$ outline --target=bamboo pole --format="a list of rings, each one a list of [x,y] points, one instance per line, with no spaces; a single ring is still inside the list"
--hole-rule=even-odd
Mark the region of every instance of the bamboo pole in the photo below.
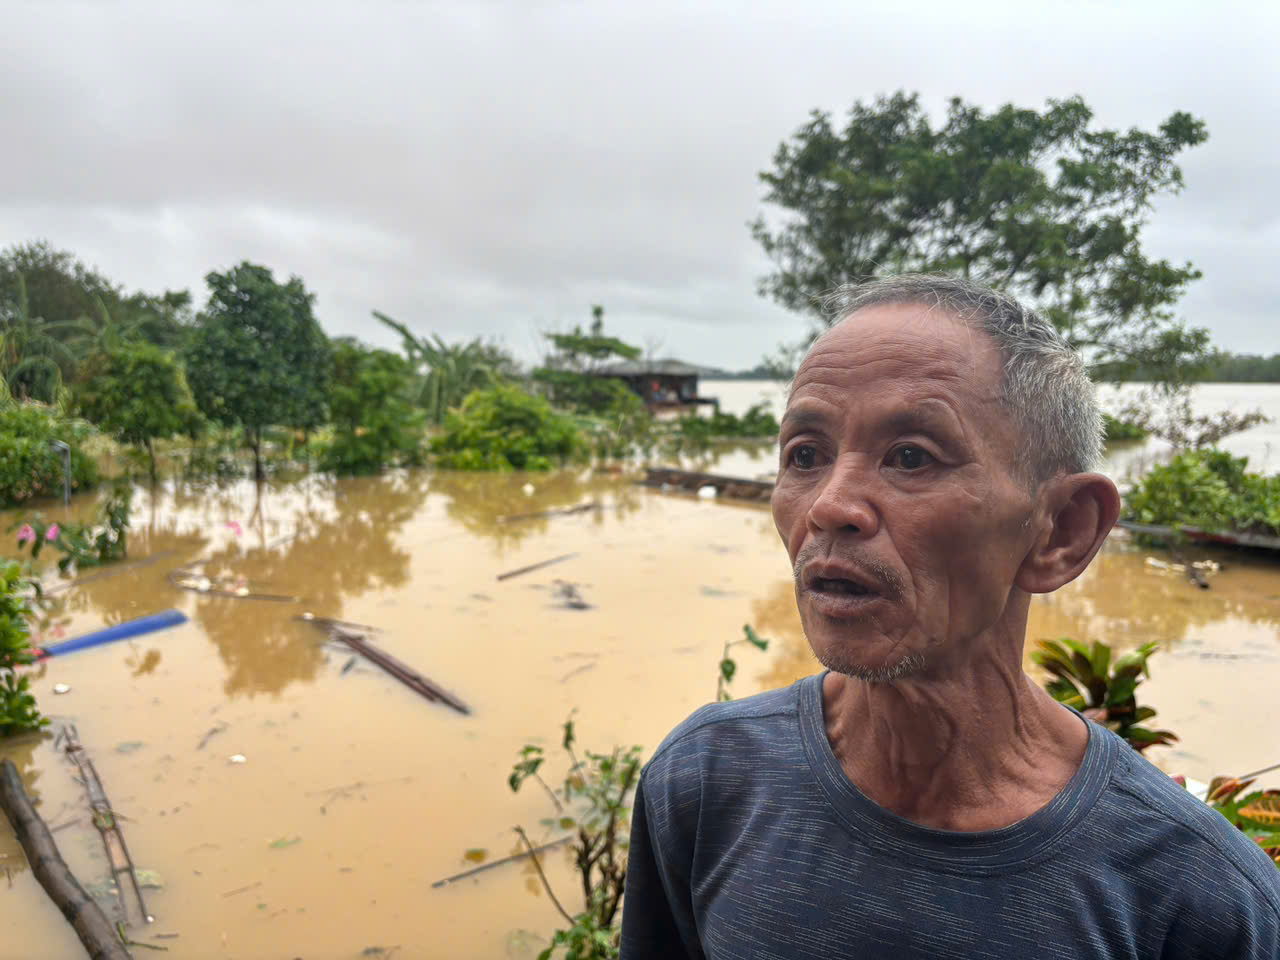
[[[87,792],[93,821],[101,836],[108,861],[112,879],[127,925],[140,928],[151,921],[145,906],[132,861],[117,820],[95,767],[78,739],[76,727],[69,725],[62,730],[67,755],[78,767]]]
[[[103,912],[70,872],[43,820],[35,810],[26,794],[18,771],[10,760],[4,759],[0,764],[0,802],[25,852],[33,874],[75,930],[92,960],[130,960],[130,954]]]

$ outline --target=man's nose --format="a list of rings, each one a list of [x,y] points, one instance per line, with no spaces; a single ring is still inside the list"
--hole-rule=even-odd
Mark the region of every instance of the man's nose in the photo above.
[[[808,511],[808,523],[812,528],[830,533],[847,532],[870,538],[875,535],[879,527],[879,514],[869,497],[878,475],[873,465],[859,455],[846,455],[838,458],[826,476],[822,486]]]

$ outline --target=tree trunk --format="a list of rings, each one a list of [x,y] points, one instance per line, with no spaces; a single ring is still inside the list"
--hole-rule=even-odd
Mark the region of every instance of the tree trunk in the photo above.
[[[92,960],[130,960],[130,954],[98,904],[90,897],[69,870],[43,820],[36,812],[26,794],[18,770],[10,760],[4,759],[0,764],[0,804],[9,820],[25,852],[33,874],[72,925]]]
[[[150,470],[150,476],[153,488],[157,480],[157,473],[156,462],[152,439],[149,435],[145,440],[147,452],[149,456]]]
[[[263,468],[261,457],[261,431],[259,427],[250,431],[251,446],[254,453],[254,477],[256,481],[261,482],[265,477],[265,472]]]

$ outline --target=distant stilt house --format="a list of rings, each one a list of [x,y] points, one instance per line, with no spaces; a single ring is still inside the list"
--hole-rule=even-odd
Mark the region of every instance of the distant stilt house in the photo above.
[[[656,409],[669,409],[704,404],[718,406],[718,398],[699,397],[698,392],[698,379],[701,368],[670,358],[654,360],[627,360],[610,364],[595,371],[596,376],[620,379],[650,407]]]

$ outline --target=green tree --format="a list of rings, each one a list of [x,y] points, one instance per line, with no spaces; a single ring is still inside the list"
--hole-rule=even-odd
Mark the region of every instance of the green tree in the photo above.
[[[391,464],[420,462],[423,434],[421,416],[410,402],[414,376],[409,363],[397,354],[345,341],[335,344],[329,405],[336,433],[335,438],[325,457],[325,467],[344,473],[374,473]]]
[[[1199,272],[1189,262],[1180,266],[1145,255],[1139,237],[1156,196],[1180,190],[1184,178],[1174,159],[1182,150],[1207,140],[1205,124],[1185,112],[1172,113],[1154,132],[1089,129],[1093,113],[1079,97],[1049,102],[1044,112],[1005,105],[991,113],[953,98],[943,122],[935,128],[916,95],[901,93],[852,106],[847,123],[838,130],[829,114],[819,111],[775,152],[772,169],[761,173],[766,201],[782,212],[773,222],[761,215],[751,231],[778,268],[760,282],[760,291],[788,308],[822,313],[813,297],[846,282],[906,271],[957,273],[1011,291],[1037,304],[1074,346],[1082,350],[1097,374],[1119,379],[1138,366],[1157,369],[1161,380],[1179,378],[1179,367],[1202,356],[1208,345],[1201,332],[1182,328],[1171,309]]]
[[[199,415],[180,363],[174,354],[147,343],[131,343],[108,348],[94,374],[78,393],[77,407],[84,417],[124,442],[144,447],[148,456],[152,480],[157,476],[153,439],[170,437],[178,433],[194,434],[197,430]]]
[[[198,407],[208,418],[224,425],[242,425],[253,453],[255,478],[263,478],[261,451],[263,429],[274,424],[308,429],[322,423],[332,360],[329,343],[312,314],[313,297],[296,275],[285,284],[276,283],[269,268],[245,262],[225,273],[210,272],[205,278],[211,293],[206,310],[198,319],[185,354],[188,379]]]
[[[83,360],[94,336],[106,322],[113,322],[118,330],[128,330],[134,337],[173,349],[179,347],[191,321],[191,297],[188,291],[168,291],[158,296],[141,293],[126,295],[120,286],[78,260],[71,252],[54,249],[44,241],[13,246],[0,253],[0,304],[17,304],[22,286],[30,316],[55,327],[56,335],[70,347],[77,360]],[[70,370],[63,369],[70,380]]]
[[[467,343],[449,344],[438,335],[422,338],[415,336],[405,325],[378,311],[373,311],[374,317],[400,334],[406,355],[418,379],[416,401],[424,410],[430,423],[437,426],[441,424],[447,411],[458,407],[470,392],[491,386],[499,380],[513,378],[519,373],[514,359],[498,345],[477,338]]]
[[[0,303],[0,373],[11,396],[48,403],[56,402],[64,384],[73,374],[77,365],[76,355],[65,341],[70,330],[72,336],[83,327],[80,321],[52,324],[31,310],[24,276],[19,273],[13,279],[13,299]]]
[[[553,348],[540,367],[533,371],[533,379],[543,386],[554,405],[581,413],[611,413],[618,411],[633,413],[635,408],[642,408],[642,401],[619,380],[597,376],[600,369],[613,359],[634,360],[641,356],[641,349],[604,333],[604,307],[592,305],[592,325],[585,334],[579,325],[570,333],[554,333],[544,335]]]

